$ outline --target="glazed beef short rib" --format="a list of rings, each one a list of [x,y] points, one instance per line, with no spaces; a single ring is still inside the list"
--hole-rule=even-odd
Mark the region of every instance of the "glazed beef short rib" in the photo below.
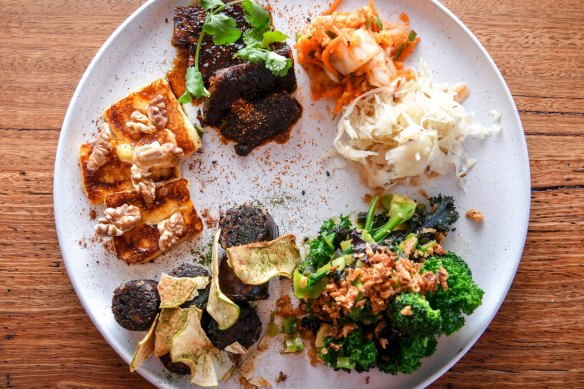
[[[210,96],[205,103],[203,109],[203,123],[207,125],[219,126],[235,101],[240,98],[247,100],[254,100],[278,91],[284,91],[291,93],[297,89],[296,77],[292,68],[284,78],[276,76],[261,63],[256,64],[247,62],[218,70],[210,80]],[[281,55],[293,59],[292,52],[289,46],[285,44],[277,52]]]
[[[288,131],[301,116],[302,108],[298,101],[285,92],[279,92],[258,100],[250,101],[239,99],[234,102],[231,111],[219,128],[224,137],[236,141],[235,150],[238,155],[245,156],[265,141]]]
[[[197,41],[200,34],[205,17],[205,11],[199,6],[180,6],[175,9],[174,25],[174,29],[172,42],[174,46],[189,49],[189,57],[188,66],[194,66],[194,57]],[[232,44],[219,46],[214,44],[211,36],[205,35],[200,52],[199,63],[199,69],[201,72],[206,86],[209,87],[209,80],[218,70],[244,62],[238,58],[234,58],[234,55],[245,46],[242,38]],[[249,28],[249,24],[245,21],[244,13],[240,3],[225,9],[224,13],[236,20],[237,27],[243,32]]]
[[[202,42],[198,64],[205,85],[209,90],[210,96],[203,106],[201,120],[202,124],[216,126],[225,138],[236,141],[235,152],[241,156],[246,156],[256,147],[280,134],[288,132],[301,115],[302,107],[290,94],[297,88],[294,65],[284,77],[275,76],[261,63],[254,64],[236,57],[237,52],[246,46],[243,40],[244,32],[252,27],[245,21],[245,14],[240,3],[226,8],[223,12],[234,19],[237,27],[242,31],[242,37],[230,45],[215,45],[211,36],[205,35]],[[173,46],[188,50],[187,67],[195,66],[194,61],[197,43],[205,20],[206,12],[198,6],[181,6],[176,8],[174,20]],[[273,44],[271,48],[280,54],[293,60],[292,50],[285,44]]]

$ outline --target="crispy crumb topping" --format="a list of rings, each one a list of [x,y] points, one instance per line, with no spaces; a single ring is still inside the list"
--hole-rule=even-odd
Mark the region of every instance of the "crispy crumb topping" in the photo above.
[[[408,291],[424,294],[431,291],[436,291],[439,285],[446,290],[448,274],[444,268],[440,268],[438,274],[427,272],[421,272],[422,263],[417,263],[402,257],[398,258],[386,247],[376,245],[375,249],[367,247],[364,255],[357,254],[357,259],[361,261],[361,266],[346,270],[346,276],[335,280],[331,276],[331,281],[326,285],[325,289],[318,298],[314,300],[311,306],[313,312],[320,319],[327,322],[332,321],[335,325],[342,315],[348,315],[353,308],[364,306],[368,301],[374,315],[387,309],[388,305],[397,294]]]
[[[482,222],[485,218],[484,214],[480,211],[474,208],[471,208],[471,209],[467,211],[466,216],[469,219],[478,222]]]

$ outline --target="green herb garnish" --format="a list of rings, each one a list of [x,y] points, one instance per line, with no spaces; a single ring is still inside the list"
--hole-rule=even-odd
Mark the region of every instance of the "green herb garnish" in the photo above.
[[[383,25],[379,17],[377,16],[376,15],[373,19],[375,23],[379,28],[382,32],[383,29]]]
[[[178,100],[181,104],[192,102],[192,95],[196,99],[210,96],[209,92],[205,87],[202,75],[199,69],[199,60],[202,43],[206,35],[212,36],[214,45],[227,45],[238,41],[242,36],[242,31],[237,28],[235,20],[222,12],[228,7],[241,3],[247,21],[252,28],[243,33],[243,40],[246,47],[238,51],[236,56],[254,63],[264,62],[266,66],[274,75],[284,77],[293,64],[291,60],[270,50],[270,44],[283,42],[289,37],[280,31],[271,31],[271,19],[269,13],[254,0],[236,0],[226,4],[220,0],[200,0],[200,6],[207,12],[201,33],[198,38],[195,53],[194,66],[187,68],[185,79],[186,91]]]

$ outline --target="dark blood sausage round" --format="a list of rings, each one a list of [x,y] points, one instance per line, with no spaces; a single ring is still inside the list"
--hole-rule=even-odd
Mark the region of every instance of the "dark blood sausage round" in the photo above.
[[[119,286],[115,289],[112,301],[112,310],[115,318],[119,325],[128,330],[135,331],[147,331],[151,326],[159,310],[160,298],[157,289],[157,282],[150,280],[131,280]]]
[[[179,278],[182,277],[194,277],[201,276],[210,277],[210,273],[203,265],[199,264],[184,263],[179,266],[171,271],[169,275]],[[193,305],[200,309],[204,309],[206,306],[208,300],[210,288],[210,282],[204,290],[199,290],[197,296],[193,300],[185,302],[180,308],[187,308]]]
[[[248,203],[229,209],[221,219],[219,223],[221,230],[220,243],[225,248],[263,241],[268,241],[276,239],[279,235],[279,230],[272,217],[268,212],[263,209],[259,203]],[[269,298],[268,287],[268,283],[260,285],[254,286],[244,284],[235,274],[229,266],[227,262],[227,258],[223,257],[220,262],[219,277],[219,281],[221,289],[224,294],[235,302],[262,300]]]
[[[278,228],[270,214],[266,211],[257,203],[245,204],[229,209],[221,219],[219,223],[221,230],[220,242],[223,248],[227,248],[257,242],[274,240],[279,236],[279,232]]]
[[[164,367],[171,372],[180,375],[187,375],[191,373],[190,368],[186,365],[182,363],[178,362],[177,363],[173,363],[170,357],[170,353],[168,353],[159,358]]]
[[[218,349],[222,350],[235,342],[239,342],[243,347],[248,348],[258,341],[262,330],[262,323],[255,309],[246,302],[238,303],[240,310],[240,314],[236,323],[229,328],[223,331],[219,329],[216,321],[211,318],[206,311],[203,314],[203,327],[210,340]]]

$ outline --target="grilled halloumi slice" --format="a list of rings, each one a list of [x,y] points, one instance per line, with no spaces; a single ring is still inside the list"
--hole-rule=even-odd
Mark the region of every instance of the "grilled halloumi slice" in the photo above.
[[[183,178],[157,184],[155,200],[152,204],[146,204],[140,194],[134,190],[125,191],[108,195],[105,201],[105,206],[109,208],[117,208],[124,204],[133,205],[139,208],[141,212],[141,221],[132,229],[119,236],[113,237],[113,246],[117,257],[130,264],[146,263],[163,253],[159,246],[160,233],[157,226],[158,223],[167,219],[176,212],[180,212],[184,220],[184,230],[177,244],[189,237],[200,233],[203,229],[202,221],[195,209],[190,197],[188,180]]]
[[[182,148],[185,156],[191,155],[201,147],[201,141],[197,132],[186,115],[181,105],[172,92],[166,79],[161,78],[142,88],[136,91],[109,107],[104,112],[104,118],[109,125],[113,133],[118,137],[134,141],[138,141],[142,138],[152,136],[139,132],[134,132],[125,125],[131,120],[130,117],[134,111],[139,111],[143,114],[146,114],[146,107],[156,96],[161,95],[164,100],[165,106],[168,116],[168,120],[166,127],[175,135],[177,147]]]
[[[158,141],[162,143],[169,142],[175,143],[175,135],[167,129],[159,132],[156,136],[150,136],[142,138],[139,142],[134,142],[120,138],[113,138],[108,141],[110,146],[109,161],[97,169],[93,171],[87,168],[87,163],[93,147],[91,143],[83,144],[80,149],[79,161],[81,170],[83,188],[89,200],[92,205],[102,204],[107,196],[114,193],[133,189],[130,169],[132,165],[133,155],[136,145],[149,143],[153,141]],[[181,172],[179,166],[171,168],[152,168],[151,172],[153,181],[158,182],[181,178]]]

